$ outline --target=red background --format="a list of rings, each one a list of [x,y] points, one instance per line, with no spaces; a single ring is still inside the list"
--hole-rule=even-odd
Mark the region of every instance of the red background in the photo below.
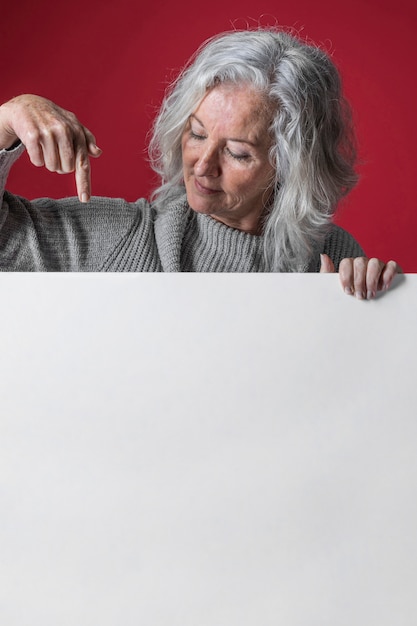
[[[146,162],[146,136],[166,85],[203,40],[218,32],[260,23],[264,25],[276,24],[293,28],[330,50],[342,74],[347,96],[353,106],[360,148],[360,183],[340,208],[337,221],[356,237],[369,255],[396,259],[406,272],[417,272],[417,262],[414,241],[417,230],[415,149],[417,100],[415,48],[417,17],[417,3],[413,0],[351,0],[342,2],[338,0],[212,0],[205,2],[157,0],[144,4],[137,0],[73,0],[68,3],[46,0],[37,2],[1,0],[1,101],[23,92],[40,94],[75,112],[84,124],[92,130],[104,152],[101,158],[93,163],[93,193],[97,195],[121,196],[131,200],[148,195],[155,182]],[[73,177],[56,175],[34,168],[24,155],[10,174],[8,189],[28,197],[73,195],[75,191]]]

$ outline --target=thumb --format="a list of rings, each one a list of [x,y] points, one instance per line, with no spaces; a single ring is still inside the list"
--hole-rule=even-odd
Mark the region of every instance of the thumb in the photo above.
[[[96,158],[97,158],[102,155],[102,150],[94,143],[90,143],[89,142],[88,147],[89,156]]]
[[[321,263],[320,272],[321,273],[335,273],[335,267],[333,262],[330,257],[326,254],[320,254]]]

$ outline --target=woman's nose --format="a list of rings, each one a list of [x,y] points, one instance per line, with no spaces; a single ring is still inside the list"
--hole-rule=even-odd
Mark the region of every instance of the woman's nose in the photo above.
[[[199,176],[218,176],[220,172],[219,161],[218,153],[216,149],[212,148],[206,148],[200,156],[195,164],[194,169],[195,173]]]

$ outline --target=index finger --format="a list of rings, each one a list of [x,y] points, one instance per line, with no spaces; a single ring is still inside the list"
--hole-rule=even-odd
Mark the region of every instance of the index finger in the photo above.
[[[75,176],[77,192],[79,200],[84,203],[89,202],[91,195],[91,183],[90,162],[86,144],[83,146],[78,148],[76,153],[75,168]]]
[[[353,284],[353,258],[347,257],[342,259],[339,265],[339,275],[342,287],[347,295],[354,295]]]

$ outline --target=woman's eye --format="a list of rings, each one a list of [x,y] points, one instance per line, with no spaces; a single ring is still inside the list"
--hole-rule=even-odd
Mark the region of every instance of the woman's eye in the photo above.
[[[197,133],[192,130],[190,130],[190,137],[193,139],[200,140],[204,140],[205,138],[206,137],[202,135]]]
[[[246,154],[237,154],[233,152],[228,148],[226,148],[228,154],[233,158],[240,161],[248,160],[250,157],[250,155]]]

